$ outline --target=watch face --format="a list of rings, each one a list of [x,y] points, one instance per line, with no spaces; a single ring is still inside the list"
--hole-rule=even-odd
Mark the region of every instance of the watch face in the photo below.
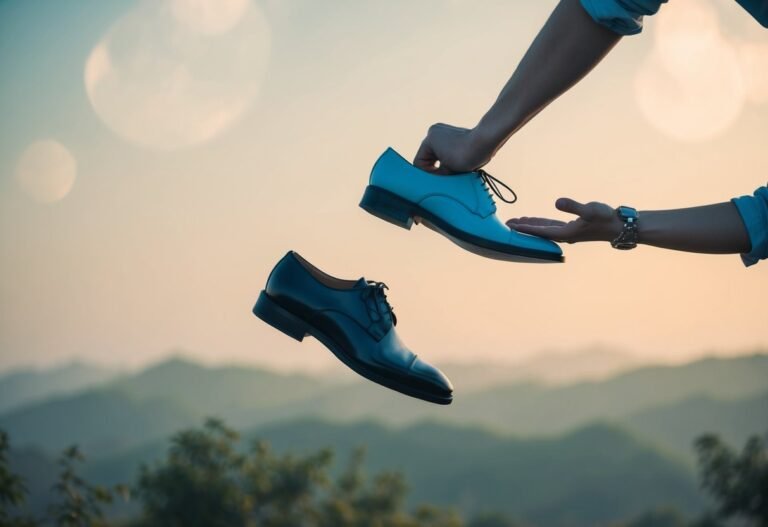
[[[631,207],[623,206],[618,207],[618,215],[624,219],[637,219],[638,215],[637,210]]]

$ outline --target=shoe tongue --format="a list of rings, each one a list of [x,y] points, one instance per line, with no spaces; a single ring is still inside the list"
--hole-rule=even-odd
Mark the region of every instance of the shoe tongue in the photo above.
[[[365,288],[369,286],[368,282],[367,281],[364,277],[361,277],[355,284],[353,287],[354,289]]]

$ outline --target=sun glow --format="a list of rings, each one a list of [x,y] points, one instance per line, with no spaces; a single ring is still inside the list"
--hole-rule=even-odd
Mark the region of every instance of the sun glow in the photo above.
[[[118,21],[93,49],[85,64],[84,81],[91,104],[98,115],[109,128],[130,142],[156,149],[177,149],[205,142],[220,134],[238,120],[252,105],[259,91],[267,65],[270,47],[270,31],[266,20],[258,7],[244,0],[217,2],[186,0],[173,0],[170,4],[166,1],[144,1]]]
[[[741,113],[748,94],[743,65],[758,62],[757,55],[747,46],[741,51],[722,34],[716,10],[705,0],[677,0],[665,5],[658,17],[655,33],[654,49],[639,69],[635,78],[635,91],[638,104],[643,114],[651,124],[664,134],[681,141],[701,141],[711,139],[728,129]],[[758,78],[752,83],[760,83]]]

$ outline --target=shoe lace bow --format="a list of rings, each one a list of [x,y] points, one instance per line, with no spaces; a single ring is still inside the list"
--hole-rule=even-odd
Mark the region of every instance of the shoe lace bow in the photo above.
[[[481,180],[484,188],[488,194],[489,198],[493,201],[493,193],[500,199],[506,203],[512,204],[517,201],[517,196],[514,190],[505,183],[488,173],[482,169],[478,169],[476,172],[478,176]],[[506,199],[499,187],[499,185],[511,193],[512,197],[511,199]]]

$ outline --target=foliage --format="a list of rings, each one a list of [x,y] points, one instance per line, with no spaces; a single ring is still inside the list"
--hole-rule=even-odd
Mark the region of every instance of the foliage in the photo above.
[[[9,438],[6,432],[0,430],[0,521],[7,522],[7,515],[6,511],[9,506],[19,505],[24,502],[26,490],[20,477],[16,474],[12,473],[8,465]]]
[[[127,489],[123,486],[116,486],[114,491],[101,486],[93,486],[77,474],[77,465],[86,459],[75,445],[63,451],[59,460],[59,473],[58,480],[52,489],[58,500],[51,508],[44,524],[50,523],[59,527],[101,527],[107,525],[102,510],[102,505],[112,502],[115,492],[125,496]],[[41,522],[22,517],[10,517],[9,508],[23,504],[27,491],[20,477],[11,471],[8,462],[9,440],[6,433],[0,429],[0,527],[37,527]]]
[[[172,527],[176,525],[192,527],[196,525],[212,527],[246,525],[248,506],[247,498],[242,491],[241,475],[244,459],[233,447],[238,435],[216,420],[208,420],[202,430],[186,430],[174,436],[166,461],[154,467],[142,467],[138,482],[137,495],[143,504],[144,512],[143,524]]]
[[[51,508],[50,514],[58,527],[97,527],[106,525],[102,509],[102,505],[111,503],[113,499],[113,491],[104,487],[91,485],[76,473],[76,465],[85,461],[85,458],[77,446],[72,446],[64,450],[59,459],[60,472],[58,481],[54,486],[54,491],[59,499]]]
[[[276,455],[266,442],[254,441],[246,455],[240,454],[237,448],[238,434],[217,420],[209,419],[202,429],[185,431],[175,435],[167,458],[151,467],[142,467],[137,493],[143,504],[142,526],[187,527],[227,526],[292,527],[297,525],[315,527],[461,527],[463,523],[455,513],[432,507],[420,507],[412,515],[404,510],[407,489],[402,476],[395,473],[382,472],[369,479],[363,471],[364,451],[359,450],[354,453],[345,469],[334,479],[329,473],[333,455],[328,449],[301,456],[291,454]]]
[[[423,505],[410,512],[406,510],[407,484],[400,473],[382,472],[368,476],[364,469],[365,452],[359,448],[335,477],[332,472],[333,452],[324,450],[303,454],[276,454],[266,442],[256,440],[245,452],[239,448],[239,435],[217,419],[208,419],[201,428],[185,430],[175,435],[165,458],[140,470],[136,491],[142,506],[142,515],[132,524],[138,527],[461,527],[515,527],[520,525],[502,515],[485,513],[466,522],[453,510]],[[650,511],[623,525],[627,527],[721,527],[723,520],[738,519],[744,525],[768,527],[768,437],[751,437],[741,453],[735,453],[716,436],[707,434],[696,441],[703,487],[713,496],[718,506],[718,516],[705,516],[692,523],[671,508]],[[53,487],[58,501],[51,507],[48,521],[59,527],[107,527],[102,508],[114,499],[115,494],[127,494],[127,487],[106,488],[92,485],[77,474],[77,467],[84,459],[78,447],[65,449],[60,458],[58,483]],[[9,444],[8,435],[0,430],[0,527],[35,527],[41,524],[28,519],[11,517],[8,509],[23,503],[26,491],[23,481],[11,471],[8,461]]]
[[[7,527],[34,527],[32,520],[21,518],[12,518],[7,510],[11,507],[20,505],[25,501],[26,489],[20,477],[11,471],[8,462],[8,452],[10,449],[9,437],[5,431],[0,430],[0,526]]]
[[[705,435],[697,440],[695,446],[698,455],[703,487],[711,493],[718,503],[718,515],[724,519],[739,518],[757,527],[768,527],[768,437],[753,437],[749,439],[740,454],[733,451],[715,435]]]

